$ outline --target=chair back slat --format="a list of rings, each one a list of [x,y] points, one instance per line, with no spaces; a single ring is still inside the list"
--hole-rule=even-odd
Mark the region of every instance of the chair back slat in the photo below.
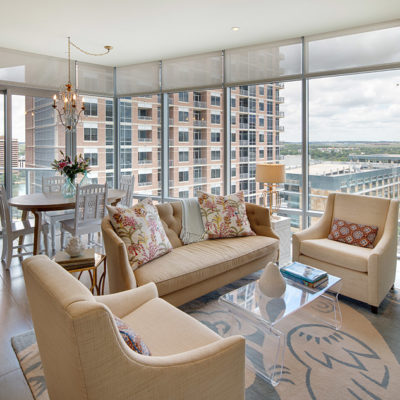
[[[56,176],[43,176],[42,179],[42,192],[45,193],[60,193],[65,182],[65,177],[58,175],[54,175]]]
[[[119,189],[126,192],[126,194],[121,200],[120,204],[126,207],[131,207],[132,205],[133,198],[134,182],[134,175],[122,175],[120,178],[120,182]]]
[[[10,209],[8,203],[7,193],[5,189],[4,185],[0,185],[0,216],[2,228],[4,233],[8,233],[11,229],[11,218]]]
[[[76,195],[75,216],[75,229],[82,225],[100,222],[105,216],[107,200],[107,194],[108,192],[107,185],[92,184],[83,186],[77,185]]]

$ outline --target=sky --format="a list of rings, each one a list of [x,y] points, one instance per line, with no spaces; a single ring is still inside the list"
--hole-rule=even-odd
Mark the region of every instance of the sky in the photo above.
[[[309,82],[310,141],[320,141],[324,142],[339,141],[400,141],[400,70],[379,72],[313,79]],[[284,142],[301,142],[301,81],[285,82],[285,87],[279,94],[286,99],[279,109],[285,112],[285,117],[280,120],[285,129],[279,139]],[[13,96],[13,136],[24,142],[25,120],[25,96]],[[3,116],[1,114],[3,98],[0,95],[0,121]],[[3,123],[0,123],[0,136],[3,129]]]
[[[399,141],[400,137],[400,71],[384,71],[343,76],[313,79],[309,82],[309,133],[310,141],[358,141]],[[285,111],[285,118],[281,121],[286,130],[281,134],[281,141],[290,142],[301,140],[301,82],[286,82],[281,94],[285,99],[285,103],[281,105],[281,111]]]

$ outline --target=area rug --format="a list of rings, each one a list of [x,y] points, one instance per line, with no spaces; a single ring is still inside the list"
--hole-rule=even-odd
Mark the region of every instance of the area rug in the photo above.
[[[246,369],[246,400],[267,399],[329,399],[390,399],[399,398],[400,388],[400,347],[398,343],[398,334],[400,327],[400,289],[390,292],[381,306],[379,315],[372,314],[366,306],[347,299],[341,299],[340,303],[343,319],[343,326],[338,332],[321,321],[329,309],[322,303],[313,303],[281,321],[276,327],[286,335],[286,342],[283,372],[279,385],[274,387],[253,372],[252,364],[260,367],[272,351],[272,342],[255,326],[229,312],[218,300],[220,295],[257,278],[257,273],[243,279],[182,306],[181,309],[200,321],[222,336],[241,334],[246,337],[246,350],[247,362],[250,367]],[[12,344],[34,398],[38,400],[49,400],[34,332],[32,331],[12,338]]]

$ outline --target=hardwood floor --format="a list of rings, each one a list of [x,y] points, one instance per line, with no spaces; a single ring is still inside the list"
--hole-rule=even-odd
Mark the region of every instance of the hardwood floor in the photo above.
[[[14,258],[9,271],[6,271],[4,265],[0,265],[0,400],[32,400],[32,395],[19,366],[18,361],[11,346],[11,337],[29,330],[33,329],[28,300],[26,294],[22,270],[18,258]],[[398,271],[396,279],[396,287],[400,287],[400,263],[398,262]],[[89,287],[89,279],[83,279],[83,283]],[[108,293],[108,283],[106,280],[106,285],[105,292]],[[0,242],[0,249],[2,245]]]

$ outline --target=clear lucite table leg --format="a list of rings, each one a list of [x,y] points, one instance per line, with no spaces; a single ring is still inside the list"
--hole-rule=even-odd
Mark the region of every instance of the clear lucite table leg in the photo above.
[[[338,297],[340,293],[342,286],[342,281],[340,281],[332,287],[332,291],[327,292],[322,295],[312,302],[311,307],[318,312],[317,318],[322,322],[335,329],[340,331],[342,324],[342,315],[341,311]]]

